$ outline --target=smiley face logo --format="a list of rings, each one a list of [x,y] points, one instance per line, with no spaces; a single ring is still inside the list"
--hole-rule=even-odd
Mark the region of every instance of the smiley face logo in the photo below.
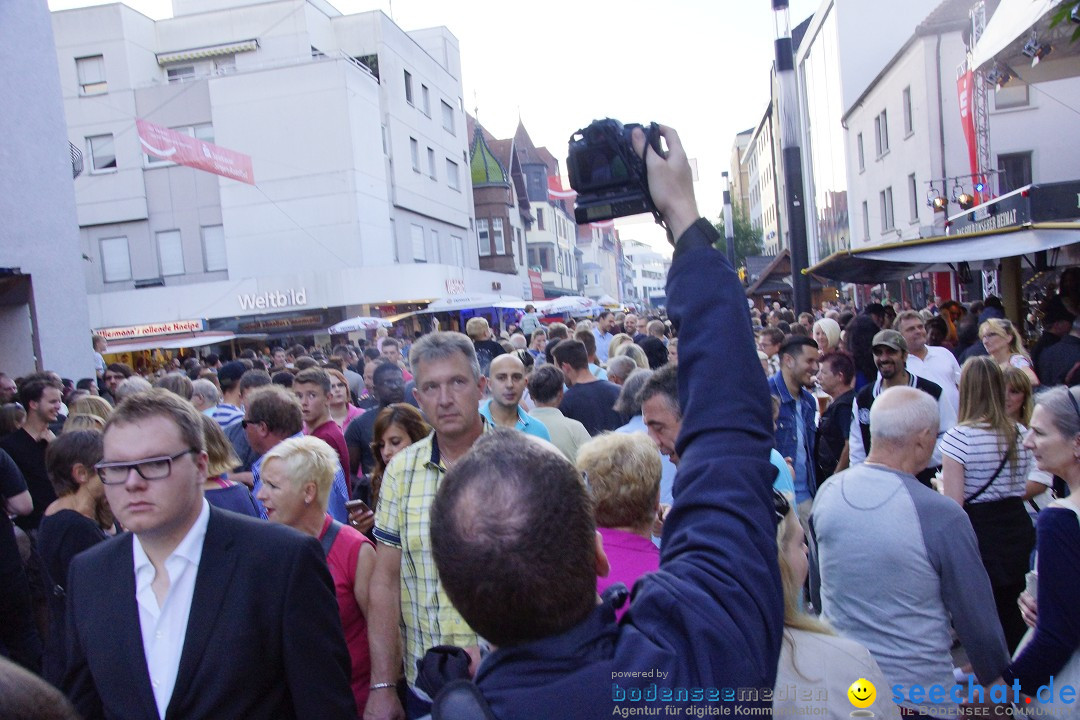
[[[876,689],[874,685],[864,678],[860,678],[849,687],[848,692],[848,696],[849,700],[854,707],[862,709],[867,708],[873,704],[876,698]]]

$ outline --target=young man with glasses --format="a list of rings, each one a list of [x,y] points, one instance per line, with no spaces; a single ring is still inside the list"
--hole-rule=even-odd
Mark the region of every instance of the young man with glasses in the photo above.
[[[130,532],[83,552],[72,562],[68,590],[68,669],[63,686],[82,717],[183,718],[355,718],[354,704],[348,682],[349,664],[329,575],[318,542],[273,525],[211,508],[202,496],[208,462],[199,414],[189,403],[162,389],[132,395],[111,417],[104,431],[104,458],[96,467],[117,520]]]

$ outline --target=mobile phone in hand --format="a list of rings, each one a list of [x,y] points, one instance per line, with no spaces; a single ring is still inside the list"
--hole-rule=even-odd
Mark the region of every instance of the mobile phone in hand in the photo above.
[[[351,513],[355,511],[368,512],[371,510],[363,500],[357,499],[345,502],[345,509]]]

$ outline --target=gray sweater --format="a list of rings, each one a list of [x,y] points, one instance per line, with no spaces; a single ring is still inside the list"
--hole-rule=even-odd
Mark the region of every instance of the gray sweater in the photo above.
[[[950,617],[980,683],[990,683],[1010,662],[987,574],[982,564],[975,534],[965,513],[956,502],[921,485],[914,476],[879,465],[865,463],[831,477],[816,496],[810,521],[812,562],[816,565],[811,590],[816,607],[822,608],[823,617],[842,634],[868,647],[891,686],[901,684],[906,699],[911,685],[952,687],[955,683],[952,672]]]

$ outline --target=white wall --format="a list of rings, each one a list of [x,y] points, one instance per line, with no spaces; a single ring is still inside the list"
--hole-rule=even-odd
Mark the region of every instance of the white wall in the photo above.
[[[6,99],[0,112],[0,131],[5,140],[0,162],[0,267],[17,268],[30,276],[33,287],[32,303],[38,332],[36,339],[30,335],[30,307],[20,304],[0,308],[0,369],[13,377],[35,370],[34,347],[41,348],[36,365],[75,379],[94,375],[88,312],[72,180],[72,170],[52,24],[44,2],[2,2],[0,6],[0,95]]]

